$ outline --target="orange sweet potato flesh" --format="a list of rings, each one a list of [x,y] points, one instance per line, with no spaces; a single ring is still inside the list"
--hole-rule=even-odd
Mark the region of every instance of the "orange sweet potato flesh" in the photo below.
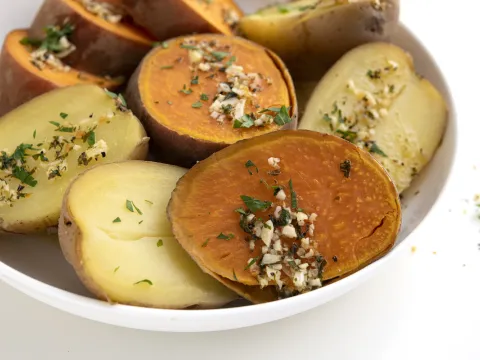
[[[231,11],[235,12],[239,17],[243,15],[241,10],[233,0],[215,0],[210,2],[202,0],[120,0],[128,12],[139,26],[143,26],[159,40],[164,40],[184,35],[195,33],[219,33],[227,35],[233,35],[233,29],[226,23],[225,18],[226,12]]]
[[[155,142],[158,160],[168,163],[189,167],[219,150],[240,140],[283,129],[294,129],[297,125],[297,104],[293,82],[285,66],[279,58],[267,49],[242,38],[211,34],[204,34],[188,37],[197,41],[218,40],[219,44],[230,46],[229,56],[225,58],[224,63],[231,55],[236,57],[236,64],[244,67],[246,73],[260,73],[272,80],[271,85],[267,85],[266,80],[262,80],[263,90],[257,94],[256,100],[261,108],[278,107],[283,105],[290,108],[291,122],[283,126],[274,123],[264,127],[253,127],[246,129],[235,129],[230,121],[220,124],[216,120],[211,118],[209,108],[213,102],[219,83],[226,81],[226,74],[220,71],[198,73],[199,79],[198,85],[191,85],[192,73],[190,69],[188,50],[181,47],[185,37],[176,38],[169,41],[166,49],[160,46],[147,55],[130,80],[126,92],[126,98],[130,108],[143,122],[150,136]],[[202,93],[208,95],[209,100],[202,103],[202,108],[195,108],[191,105],[199,100]],[[251,102],[247,102],[245,113],[259,110]],[[189,95],[180,92],[184,85],[192,89],[193,93]],[[215,73],[214,79],[209,77]]]
[[[29,37],[34,38],[43,38],[45,26],[62,25],[67,21],[76,27],[69,39],[78,49],[64,59],[65,63],[79,70],[102,76],[130,76],[143,58],[151,48],[154,41],[151,36],[141,29],[127,22],[111,23],[87,11],[80,2],[73,0],[46,0],[38,12],[29,31]]]
[[[42,70],[39,69],[30,62],[30,47],[22,45],[20,41],[27,36],[27,30],[14,30],[8,34],[5,40],[0,58],[0,116],[1,116],[28,101],[42,94],[60,87],[64,87],[77,84],[88,83],[93,83],[111,90],[115,90],[121,85],[121,81],[117,80],[111,80],[85,73],[72,69],[68,72],[63,72],[46,67]]]
[[[252,253],[243,231],[239,224],[239,214],[234,210],[245,207],[240,196],[245,195],[266,201],[276,202],[271,188],[265,186],[261,179],[271,185],[276,181],[286,189],[291,178],[298,198],[298,206],[308,213],[318,213],[315,223],[315,233],[316,249],[327,261],[322,277],[324,282],[355,272],[382,256],[393,247],[401,225],[401,209],[398,194],[389,176],[370,154],[337,137],[304,130],[293,131],[287,130],[261,136],[240,142],[220,151],[196,165],[179,181],[170,201],[168,212],[175,236],[185,249],[200,266],[230,287],[242,295],[237,284],[258,289],[258,280],[245,268],[250,258],[261,256],[261,246],[257,245]],[[273,169],[266,160],[271,157],[281,158],[281,173],[277,176],[272,176],[267,173]],[[351,161],[351,170],[348,179],[340,169],[340,164],[346,160]],[[259,168],[258,175],[254,169],[251,176],[245,165],[249,159]],[[233,234],[234,238],[228,241],[216,238],[220,233]],[[265,219],[273,212],[273,208],[257,215]],[[290,204],[290,194],[287,190],[286,203]],[[254,295],[256,302],[264,302]],[[272,292],[271,285],[265,291]]]

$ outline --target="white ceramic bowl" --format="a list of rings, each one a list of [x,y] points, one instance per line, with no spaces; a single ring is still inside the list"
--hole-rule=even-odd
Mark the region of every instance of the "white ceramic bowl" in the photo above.
[[[457,130],[454,105],[444,78],[432,58],[423,46],[405,27],[401,27],[393,42],[404,48],[413,55],[419,73],[431,81],[446,97],[450,110],[450,115],[444,140],[433,160],[417,179],[404,198],[403,226],[394,249],[386,256],[358,272],[340,281],[310,293],[292,298],[262,305],[246,305],[239,302],[238,306],[215,310],[171,310],[151,309],[121,305],[111,305],[93,298],[80,283],[69,264],[64,260],[56,239],[24,237],[1,237],[0,242],[0,279],[28,295],[57,308],[82,317],[101,322],[125,327],[148,330],[176,332],[195,332],[225,330],[250,326],[273,321],[300,313],[323,304],[340,296],[353,289],[376,272],[381,271],[382,266],[413,240],[416,228],[422,223],[435,205],[447,183],[456,155]],[[0,37],[13,28],[27,26],[40,0],[18,0],[9,4],[9,11],[0,13]],[[239,0],[249,10],[261,1]],[[421,190],[417,196],[413,196],[417,190]]]

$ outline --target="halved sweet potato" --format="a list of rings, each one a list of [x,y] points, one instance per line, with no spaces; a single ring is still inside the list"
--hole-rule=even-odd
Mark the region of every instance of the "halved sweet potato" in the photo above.
[[[168,212],[175,237],[199,265],[242,296],[249,288],[248,297],[255,302],[262,302],[272,298],[272,287],[282,288],[281,296],[290,296],[319,287],[326,281],[357,271],[387,253],[393,246],[401,224],[401,211],[399,198],[394,185],[383,168],[366,152],[335,136],[302,130],[277,132],[242,141],[220,151],[196,165],[179,181],[169,204]],[[261,299],[255,291],[259,286],[268,292]]]
[[[84,171],[96,164],[116,162],[131,159],[146,159],[149,140],[140,122],[125,106],[123,99],[94,85],[76,85],[51,91],[32,100],[12,111],[0,119],[0,231],[20,234],[42,232],[57,225],[64,193],[71,180]]]
[[[300,128],[333,134],[348,140],[371,153],[388,172],[400,193],[409,187],[414,179],[432,159],[440,143],[445,130],[448,114],[448,108],[442,95],[428,80],[417,75],[412,57],[402,49],[392,44],[380,42],[362,45],[349,52],[337,62],[323,78],[315,89],[300,123]]]
[[[319,80],[329,67],[345,53],[355,47],[365,43],[376,41],[388,41],[397,27],[399,16],[399,0],[322,0],[299,0],[280,5],[276,4],[262,9],[256,13],[243,17],[239,24],[239,31],[249,39],[269,48],[276,53],[285,61],[295,80]]]
[[[243,13],[233,0],[216,0],[212,1],[202,0],[120,0],[128,12],[137,24],[144,27],[160,40],[164,40],[179,36],[197,33],[219,33],[227,35],[232,35],[235,28]]]
[[[27,35],[26,30],[15,30],[8,34],[5,40],[0,58],[0,116],[1,116],[28,101],[42,94],[57,88],[73,85],[92,83],[111,90],[116,90],[122,83],[122,79],[109,79],[92,75],[87,73],[80,72],[74,69],[67,71],[63,71],[46,66],[42,69],[35,66],[31,61],[31,54],[32,48],[27,45],[22,45],[21,42]]]
[[[269,50],[242,38],[210,34],[172,39],[154,50],[147,56],[130,80],[126,93],[126,98],[133,111],[143,122],[150,136],[155,140],[156,150],[161,161],[188,167],[217,151],[239,140],[287,128],[296,128],[297,120],[297,108],[295,92],[291,78],[283,63]]]
[[[113,22],[87,10],[82,1],[72,0],[46,0],[38,12],[29,32],[29,37],[33,39],[40,39],[44,37],[44,29],[49,26],[60,26],[66,23],[70,24],[74,27],[73,32],[68,38],[77,49],[63,59],[65,63],[79,70],[98,75],[109,76],[130,76],[146,53],[151,49],[153,42],[152,38],[140,29],[126,22]]]
[[[196,306],[203,308],[219,307],[237,298],[236,294],[230,291],[201,270],[173,237],[166,213],[167,204],[178,179],[185,173],[185,169],[163,164],[139,161],[128,161],[98,166],[85,172],[72,182],[64,198],[61,218],[59,224],[59,238],[64,255],[74,268],[81,280],[90,291],[101,299],[111,302],[149,307],[178,309]]]

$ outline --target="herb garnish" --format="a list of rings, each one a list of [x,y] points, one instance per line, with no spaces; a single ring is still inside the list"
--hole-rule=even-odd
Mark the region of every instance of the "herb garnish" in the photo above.
[[[199,83],[199,77],[198,75],[194,77],[193,77],[191,81],[191,84],[194,85],[198,85]]]
[[[192,50],[198,50],[198,48],[196,46],[184,44],[181,44],[180,47],[185,49]]]
[[[233,272],[233,276],[234,280],[238,282],[238,280],[234,269],[232,270]]]
[[[369,150],[372,154],[373,153],[377,154],[383,157],[388,157],[378,146],[376,142],[371,142],[371,147],[370,145]]]
[[[206,247],[210,240],[210,238],[207,238],[205,242],[200,246],[202,247]]]
[[[120,266],[118,266],[114,269],[114,273],[115,273],[119,270]]]
[[[36,136],[36,128],[33,133],[33,137],[35,140]]]
[[[178,91],[181,92],[187,95],[191,94],[193,91],[190,87],[188,90],[185,84],[183,87],[184,88]]]
[[[245,164],[245,166],[247,169],[250,175],[254,175],[253,174],[250,169],[250,167],[254,167],[255,168],[257,173],[259,173],[259,170],[257,166],[250,160],[248,160]]]
[[[234,238],[234,235],[232,234],[224,235],[226,234],[220,233],[217,237],[217,239],[227,240],[228,241]]]
[[[192,104],[192,108],[200,108],[204,105],[199,101],[196,102]]]
[[[131,212],[135,212],[135,209],[139,215],[143,215],[143,214],[139,208],[131,201],[130,200],[126,200],[126,208]]]
[[[66,119],[68,116],[68,114],[62,112],[61,111],[60,116],[62,119]]]
[[[154,285],[153,284],[150,280],[146,279],[139,281],[133,284],[135,285],[143,283],[146,283],[150,285]]]
[[[157,242],[157,247],[159,247],[163,246],[163,240],[161,239],[160,238]]]
[[[346,160],[340,164],[340,168],[341,172],[343,172],[345,178],[349,178],[350,177],[351,167],[351,162],[350,160]]]
[[[225,59],[226,57],[230,55],[229,53],[225,52],[218,51],[214,51],[210,53],[217,59],[215,60],[221,61]]]
[[[272,204],[271,202],[267,201],[262,201],[249,196],[243,195],[241,195],[241,199],[252,213],[268,209]]]
[[[114,219],[113,222],[114,223],[120,223],[121,221],[120,217],[118,217]]]
[[[293,188],[293,183],[291,179],[290,178],[289,185],[291,196],[291,203],[292,209],[296,209],[298,205],[297,202],[297,195]]]
[[[245,210],[241,208],[238,208],[234,210],[234,211],[243,215],[247,216],[248,214]]]
[[[165,65],[167,66],[163,66],[162,65],[161,70],[173,69],[175,67],[172,65]]]
[[[35,39],[26,37],[19,41],[23,45],[28,45],[36,47],[43,49],[55,54],[60,53],[66,49],[60,44],[61,39],[64,37],[68,38],[68,36],[72,35],[74,31],[74,26],[68,23],[66,23],[62,29],[56,26],[49,26],[45,28],[45,32],[46,36],[43,40]]]
[[[236,119],[234,122],[234,128],[249,128],[253,126],[254,125],[254,121],[252,117],[246,114],[239,119]]]
[[[153,205],[153,202],[152,202],[148,200],[143,200],[146,202],[151,205]]]
[[[203,93],[200,95],[200,99],[203,101],[207,101],[209,100],[209,96],[207,94]]]
[[[338,133],[341,137],[343,139],[348,141],[352,143],[356,140],[358,135],[356,132],[348,130],[347,131],[337,130],[336,129],[336,133]]]
[[[244,270],[248,270],[249,268],[255,264],[258,259],[258,257],[256,257],[250,260],[250,261],[244,269]]]

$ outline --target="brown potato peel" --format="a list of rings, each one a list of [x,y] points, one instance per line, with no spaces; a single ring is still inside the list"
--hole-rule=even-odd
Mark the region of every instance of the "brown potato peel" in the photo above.
[[[237,143],[215,154],[193,167],[178,183],[169,205],[168,212],[175,236],[185,249],[200,266],[239,294],[257,303],[274,300],[274,286],[269,286],[261,291],[257,280],[246,267],[250,258],[261,256],[261,246],[257,242],[254,252],[250,251],[248,241],[244,240],[246,235],[239,225],[239,215],[234,209],[245,207],[240,196],[247,195],[259,199],[275,202],[272,187],[268,188],[262,180],[271,185],[276,181],[286,189],[288,207],[291,199],[287,184],[291,180],[298,199],[298,206],[310,213],[315,212],[318,216],[315,225],[316,250],[325,258],[326,262],[322,278],[324,282],[354,272],[381,257],[393,247],[401,224],[401,208],[398,194],[389,176],[370,154],[337,137],[308,131],[290,131],[286,130],[264,135]],[[278,176],[267,175],[273,168],[266,162],[269,157],[279,157],[281,172]],[[340,169],[340,164],[346,160],[352,162],[348,178]],[[248,171],[245,165],[250,159],[258,168],[258,174],[253,167]],[[218,239],[219,233],[235,235],[231,240]],[[255,215],[266,220],[273,209]],[[288,243],[287,239],[282,238],[283,243]]]

